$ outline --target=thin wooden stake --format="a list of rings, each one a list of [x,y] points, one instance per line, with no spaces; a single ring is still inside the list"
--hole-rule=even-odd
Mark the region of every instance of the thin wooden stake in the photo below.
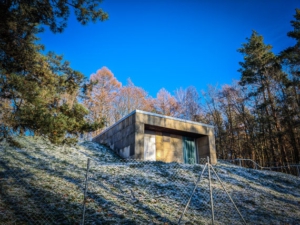
[[[87,168],[85,178],[85,184],[84,195],[83,206],[82,221],[81,225],[84,225],[85,221],[85,217],[86,203],[86,198],[88,186],[88,176],[90,165],[90,158],[88,158],[87,164]]]
[[[213,197],[213,193],[211,192],[213,192],[211,184],[211,177],[210,168],[211,166],[209,162],[209,157],[207,157],[208,170],[209,180],[210,196],[211,209],[212,219],[212,225],[214,225],[214,210]]]

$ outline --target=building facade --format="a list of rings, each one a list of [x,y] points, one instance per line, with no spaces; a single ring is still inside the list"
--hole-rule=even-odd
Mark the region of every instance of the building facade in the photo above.
[[[130,158],[154,161],[174,162],[187,163],[191,164],[195,163],[199,163],[201,158],[206,158],[208,155],[212,164],[217,163],[215,144],[214,130],[213,126],[195,122],[143,111],[139,110],[135,110],[110,127],[106,129],[94,138],[92,141],[107,145],[123,158]]]

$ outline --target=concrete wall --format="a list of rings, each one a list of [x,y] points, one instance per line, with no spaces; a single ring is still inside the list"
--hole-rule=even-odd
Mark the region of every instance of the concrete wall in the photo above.
[[[94,138],[93,137],[93,141],[103,144],[107,145],[116,152],[116,153],[125,158],[133,157],[134,156],[135,138],[135,113],[131,113],[126,117],[122,119],[112,126],[105,130],[99,135]]]
[[[208,155],[210,158],[210,160],[212,164],[215,164],[217,161],[215,147],[215,139],[214,135],[210,135],[208,136],[204,136],[196,139],[197,152],[198,157],[198,161],[202,158],[206,158]]]
[[[182,136],[160,132],[156,132],[155,134],[156,140],[156,161],[173,162],[183,162],[183,155]]]
[[[117,153],[123,157],[128,158],[144,159],[144,140],[145,126],[152,128],[156,136],[156,152],[157,160],[160,160],[168,162],[175,161],[179,161],[183,162],[182,143],[182,136],[180,132],[184,133],[184,135],[193,135],[196,139],[197,152],[198,158],[206,158],[208,155],[214,165],[217,161],[216,156],[215,145],[214,130],[212,126],[207,125],[190,121],[183,120],[156,114],[136,110],[131,113],[93,139],[93,141],[105,144],[109,146]],[[170,133],[168,137],[163,133]],[[168,130],[168,132],[164,132],[164,128]]]

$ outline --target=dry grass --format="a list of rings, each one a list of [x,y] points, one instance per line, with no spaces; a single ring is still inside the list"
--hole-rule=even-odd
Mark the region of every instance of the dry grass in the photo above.
[[[13,147],[3,140],[0,144],[0,224],[80,224],[82,216],[82,209],[83,195],[87,158],[92,158],[90,167],[88,197],[86,203],[86,224],[176,224],[193,189],[196,181],[204,166],[198,165],[189,165],[174,163],[150,162],[123,162],[113,153],[105,147],[91,142],[85,142],[73,147],[55,146],[40,138],[26,137],[20,137],[15,140],[20,143],[21,148]],[[221,163],[214,167],[247,223],[252,224],[300,224],[300,179],[293,176],[280,173],[244,169],[228,164]],[[190,205],[183,219],[181,224],[209,224],[211,220],[210,202],[208,178],[207,170],[197,188]],[[216,224],[242,224],[242,221],[214,174],[212,180]]]

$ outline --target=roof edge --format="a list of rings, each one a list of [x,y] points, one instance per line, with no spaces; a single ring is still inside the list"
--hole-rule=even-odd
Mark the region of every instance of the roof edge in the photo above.
[[[165,118],[174,120],[187,123],[199,125],[211,128],[214,128],[214,126],[202,123],[192,121],[188,120],[186,120],[174,117],[162,115],[160,114],[148,112],[136,109],[122,118],[112,125],[106,128],[99,134],[92,138],[92,141],[96,138],[112,128],[117,125],[124,120],[132,115],[136,113],[139,113],[147,115],[156,116],[161,118]]]
[[[133,111],[117,121],[117,122],[110,126],[106,128],[100,133],[94,137],[93,136],[92,141],[96,138],[104,133],[110,129],[117,125],[124,120],[132,115],[136,113],[137,110],[135,110]]]
[[[170,119],[182,122],[193,124],[199,125],[207,127],[214,128],[214,126],[198,122],[190,121],[191,120],[186,120],[174,117],[162,115],[160,114],[148,112],[136,109],[135,111],[139,113],[141,113],[147,115],[157,116],[158,117]]]

